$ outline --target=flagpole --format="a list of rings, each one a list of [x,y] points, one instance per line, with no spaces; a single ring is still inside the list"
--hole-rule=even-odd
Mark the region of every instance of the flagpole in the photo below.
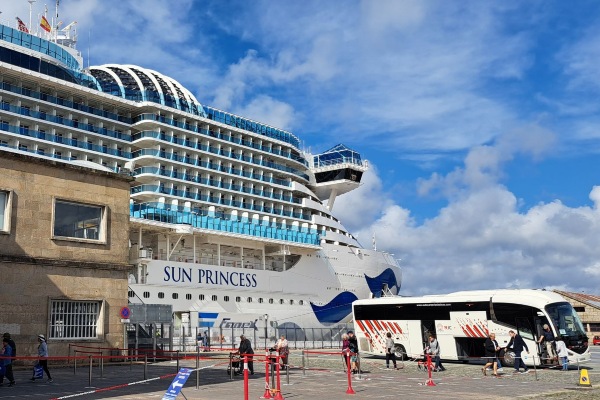
[[[29,29],[32,29],[32,9],[33,3],[34,3],[38,0],[26,0],[29,2],[30,6],[30,10],[29,17],[30,15],[29,25]],[[32,31],[31,33],[33,33]]]

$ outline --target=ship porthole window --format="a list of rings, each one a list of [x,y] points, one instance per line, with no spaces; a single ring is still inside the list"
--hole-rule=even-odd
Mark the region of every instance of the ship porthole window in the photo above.
[[[258,301],[259,303],[263,303],[263,298],[259,298]]]
[[[294,300],[292,299],[290,299],[290,305],[293,305],[294,304]]]
[[[271,298],[270,300],[269,298],[269,304],[273,304],[274,302],[275,301]]]
[[[280,304],[284,304],[285,300],[284,299],[280,299]]]
[[[186,300],[191,300],[192,299],[192,295],[190,294],[186,294]]]
[[[205,296],[202,294],[199,295],[199,300],[201,300],[201,301],[205,299]]]
[[[240,302],[241,301],[241,297],[237,296],[239,297],[236,297],[236,302]]]
[[[163,299],[164,297],[164,292],[159,292],[158,294],[158,298]]]
[[[143,293],[143,297],[146,298],[150,298],[150,292],[147,291]]]
[[[172,298],[174,299],[178,299],[178,293],[172,293]]]
[[[224,301],[227,302],[229,301],[229,296],[224,296]]]
[[[299,305],[303,305],[304,303],[304,301],[303,300],[299,300]]]
[[[217,301],[217,296],[215,295],[212,296],[212,301]]]
[[[129,298],[133,298],[135,295],[134,291],[130,291],[132,290],[128,291],[128,296]]]
[[[248,303],[251,303],[253,301],[252,297],[248,297],[247,300]]]

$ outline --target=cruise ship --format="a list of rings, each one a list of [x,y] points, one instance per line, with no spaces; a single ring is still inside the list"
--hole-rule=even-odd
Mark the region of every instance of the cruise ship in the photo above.
[[[294,133],[199,103],[194,94],[172,78],[141,66],[109,64],[85,68],[81,54],[76,48],[75,24],[40,35],[28,33],[26,27],[0,26],[0,152],[21,152],[66,163],[77,163],[131,175],[136,179],[131,187],[129,303],[134,304],[159,304],[173,306],[173,324],[193,330],[263,320],[266,326],[284,328],[330,327],[350,320],[353,300],[398,293],[401,283],[401,270],[393,254],[364,248],[332,213],[336,197],[358,188],[368,165],[357,152],[341,144],[315,155],[301,149],[300,140]]]

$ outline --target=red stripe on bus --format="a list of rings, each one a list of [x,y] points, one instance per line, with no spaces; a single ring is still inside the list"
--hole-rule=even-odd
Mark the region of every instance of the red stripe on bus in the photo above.
[[[395,323],[394,324],[398,330],[401,335],[403,332],[401,328],[398,323],[393,322]]]

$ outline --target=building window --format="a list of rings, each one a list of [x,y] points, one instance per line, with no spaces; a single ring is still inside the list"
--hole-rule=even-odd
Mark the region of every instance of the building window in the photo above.
[[[294,300],[292,299],[290,299],[290,305],[293,305],[294,304]]]
[[[84,239],[98,241],[105,241],[105,228],[106,224],[105,217],[105,207],[78,203],[69,202],[55,199],[53,233],[53,237],[71,238]]]
[[[131,290],[129,290],[128,293],[128,297],[131,298],[135,297],[135,292]]]
[[[299,300],[299,305],[303,305],[304,303],[304,301],[303,300]]]
[[[248,303],[250,303],[254,300],[253,299],[252,297],[248,297],[247,300]]]
[[[102,333],[102,328],[104,324],[104,319],[102,315],[102,301],[80,301],[58,300],[52,300],[51,305],[49,339],[67,339],[71,340],[75,339],[79,340],[84,339],[98,339]]]
[[[274,299],[270,298],[269,300],[269,304],[273,304],[274,303]]]
[[[280,304],[284,304],[285,302],[285,300],[283,299],[281,299],[279,300]]]
[[[263,298],[259,298],[258,301],[259,303],[263,303]]]
[[[585,307],[580,306],[576,306],[575,305],[574,310],[579,313],[581,312],[585,312]]]
[[[12,198],[11,194],[12,192],[4,190],[0,190],[0,233],[10,233],[11,202]]]

